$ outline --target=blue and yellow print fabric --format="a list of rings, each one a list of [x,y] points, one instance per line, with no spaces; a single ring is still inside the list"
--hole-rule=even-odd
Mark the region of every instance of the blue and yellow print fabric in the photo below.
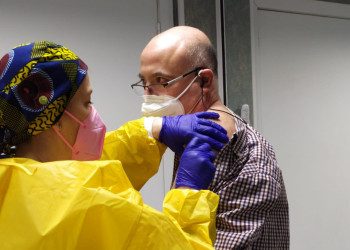
[[[87,72],[87,67],[83,61],[71,51],[62,45],[46,41],[32,43],[19,45],[4,55],[0,61],[0,152],[8,153],[11,146],[15,145],[49,128],[56,123],[83,80]]]

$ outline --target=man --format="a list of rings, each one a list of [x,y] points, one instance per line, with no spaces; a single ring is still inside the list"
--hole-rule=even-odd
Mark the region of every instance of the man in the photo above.
[[[185,26],[179,26],[170,29],[158,35],[151,40],[144,49],[141,55],[141,61],[140,82],[132,85],[134,90],[141,89],[144,95],[144,102],[142,106],[143,116],[168,116],[192,113],[209,110],[220,113],[220,118],[217,122],[227,130],[230,140],[218,154],[214,164],[216,168],[215,178],[208,188],[221,196],[217,213],[217,235],[215,249],[289,249],[289,217],[287,197],[281,172],[278,166],[272,146],[255,130],[225,106],[220,99],[218,91],[217,60],[215,50],[207,36],[198,29]],[[176,173],[179,157],[175,157],[174,175]],[[181,154],[181,149],[174,153]]]

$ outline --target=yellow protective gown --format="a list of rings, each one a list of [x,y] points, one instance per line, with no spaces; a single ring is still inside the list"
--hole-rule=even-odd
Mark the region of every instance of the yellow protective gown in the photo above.
[[[108,133],[106,137],[106,145],[103,155],[103,160],[87,162],[65,161],[41,163],[30,159],[20,158],[4,159],[0,160],[0,249],[36,249],[155,249],[213,249],[212,245],[215,235],[215,214],[219,197],[210,191],[172,190],[164,197],[163,214],[144,204],[139,192],[134,189],[122,166],[125,161],[125,167],[130,167],[130,177],[139,189],[158,168],[160,158],[164,151],[165,146],[148,137],[146,131],[143,127],[143,119],[125,124],[121,129]],[[121,160],[105,160],[109,157],[117,157]],[[137,174],[145,174],[143,178]]]

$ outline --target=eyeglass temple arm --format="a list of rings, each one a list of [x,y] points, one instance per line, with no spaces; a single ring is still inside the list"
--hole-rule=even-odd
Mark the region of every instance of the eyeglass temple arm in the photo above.
[[[162,85],[165,87],[170,84],[179,80],[196,71],[198,71],[204,68],[199,67],[197,68],[196,68],[189,72],[184,74],[184,75],[178,77]]]
[[[162,84],[158,84],[161,85],[164,87],[168,86],[168,85],[173,83],[179,80],[196,71],[198,71],[204,68],[199,67],[197,68],[196,68],[189,72],[184,74],[184,75],[178,77],[172,80],[168,81],[169,82]],[[141,83],[140,82],[139,80],[139,82],[132,84],[131,87],[132,88],[135,86],[141,86],[137,84]],[[144,86],[142,87],[146,87],[148,86]]]
[[[139,86],[141,85],[137,85],[142,81],[139,81],[133,84],[131,84],[131,86],[132,90],[135,86]]]

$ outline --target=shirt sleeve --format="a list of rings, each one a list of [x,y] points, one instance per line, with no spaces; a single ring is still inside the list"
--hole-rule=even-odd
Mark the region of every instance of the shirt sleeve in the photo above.
[[[269,218],[276,207],[280,207],[284,206],[282,197],[284,189],[279,182],[271,176],[260,173],[258,174],[252,174],[242,175],[230,183],[226,183],[225,187],[217,193],[225,195],[221,198],[225,201],[220,205],[217,216],[217,236],[216,247],[219,248],[231,247],[235,249],[247,248],[254,246],[256,240],[260,238],[264,228],[269,224]]]
[[[133,186],[136,190],[140,190],[145,183],[154,175],[158,172],[158,171],[162,156],[166,150],[166,146],[153,138],[149,137],[147,131],[144,126],[144,118],[142,118],[137,120],[129,122],[125,124],[117,130],[107,133],[105,139],[101,160],[120,160],[123,164],[124,169]]]

